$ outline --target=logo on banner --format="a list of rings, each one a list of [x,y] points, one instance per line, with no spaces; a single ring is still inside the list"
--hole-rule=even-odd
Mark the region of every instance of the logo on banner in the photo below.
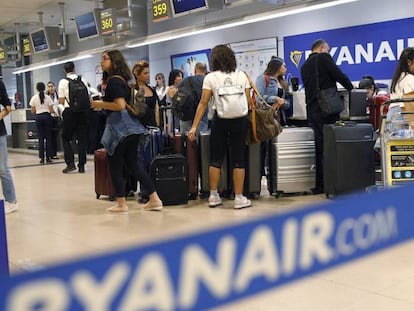
[[[290,52],[290,59],[292,63],[297,67],[295,68],[299,68],[299,65],[302,58],[303,52],[301,51],[295,50]]]
[[[376,23],[365,25],[348,27],[284,37],[284,56],[290,60],[288,67],[288,73],[294,76],[300,77],[300,68],[311,53],[311,49],[312,43],[319,39],[324,39],[331,46],[330,54],[335,62],[345,74],[349,77],[351,81],[359,81],[363,76],[368,74],[374,77],[375,80],[390,80],[393,74],[399,58],[403,50],[407,47],[414,46],[414,38],[411,30],[414,26],[414,18],[408,18],[399,20]]]

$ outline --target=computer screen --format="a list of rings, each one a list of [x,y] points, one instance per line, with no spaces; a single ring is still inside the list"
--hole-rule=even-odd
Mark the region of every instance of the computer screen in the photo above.
[[[99,32],[98,32],[96,16],[94,12],[90,12],[83,15],[76,17],[75,20],[76,28],[79,40],[82,40],[98,36]]]
[[[207,0],[171,0],[171,5],[174,17],[189,14],[200,11],[208,9],[208,7]]]

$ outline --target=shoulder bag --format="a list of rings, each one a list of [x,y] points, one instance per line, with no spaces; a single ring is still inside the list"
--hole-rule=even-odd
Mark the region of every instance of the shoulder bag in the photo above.
[[[316,79],[318,99],[319,105],[322,112],[322,116],[326,117],[332,115],[341,113],[344,109],[344,100],[340,96],[337,91],[337,87],[332,87],[325,89],[320,90],[319,79],[319,55],[317,55],[316,64]]]
[[[263,103],[263,107],[257,107],[255,101],[252,101],[249,112],[247,117],[248,125],[248,129],[246,139],[246,144],[250,144],[261,143],[259,142],[270,140],[277,136],[282,132],[282,128],[279,122],[274,117],[274,110],[266,101],[258,91],[255,85],[246,72],[246,75],[255,95],[260,98]]]

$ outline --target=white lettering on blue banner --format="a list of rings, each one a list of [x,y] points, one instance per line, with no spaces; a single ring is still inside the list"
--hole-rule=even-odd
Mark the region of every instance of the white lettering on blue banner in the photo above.
[[[290,76],[300,77],[300,68],[308,57],[311,52],[311,47],[313,42],[318,39],[323,39],[328,42],[330,48],[330,53],[336,63],[341,69],[353,81],[359,81],[363,76],[368,74],[373,76],[377,80],[390,80],[394,72],[397,62],[402,51],[407,47],[414,46],[414,37],[411,30],[414,26],[414,18],[407,18],[398,20],[362,25],[298,35],[284,37],[284,57],[288,68],[288,72]]]
[[[123,311],[142,310],[202,310],[219,306],[276,287],[317,272],[358,258],[412,238],[414,234],[412,223],[414,212],[411,205],[413,185],[370,194],[363,194],[284,214],[194,234],[165,241],[53,267],[46,270],[15,276],[0,284],[0,310],[10,311],[21,310],[25,311],[80,310],[102,311],[119,310]]]

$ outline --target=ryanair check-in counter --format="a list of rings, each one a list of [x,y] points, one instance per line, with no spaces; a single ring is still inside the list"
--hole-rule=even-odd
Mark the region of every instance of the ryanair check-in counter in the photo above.
[[[37,136],[37,132],[35,120],[35,114],[31,113],[31,109],[15,109],[10,112],[10,116],[12,133],[12,148],[32,148],[36,149],[38,144]]]

